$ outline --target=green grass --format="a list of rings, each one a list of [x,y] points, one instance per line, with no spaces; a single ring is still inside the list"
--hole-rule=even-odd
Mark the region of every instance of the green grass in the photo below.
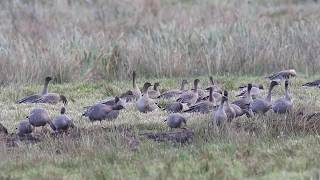
[[[48,135],[39,143],[35,144],[19,143],[19,147],[7,147],[1,140],[0,157],[0,178],[27,179],[214,179],[299,179],[318,178],[320,165],[320,136],[307,130],[302,131],[296,130],[291,131],[275,127],[270,127],[270,120],[283,121],[283,116],[275,115],[271,113],[264,117],[257,117],[250,119],[243,117],[236,119],[234,123],[240,123],[243,127],[256,126],[259,131],[253,134],[243,130],[237,131],[233,129],[226,132],[208,131],[207,124],[211,115],[190,114],[186,116],[188,120],[188,127],[194,130],[195,136],[191,143],[182,145],[170,142],[155,142],[139,136],[139,133],[156,131],[161,132],[170,131],[163,121],[167,113],[159,111],[146,114],[139,113],[133,105],[128,105],[127,109],[121,113],[118,119],[110,122],[92,123],[81,117],[82,107],[91,104],[112,94],[116,94],[130,88],[131,82],[118,82],[76,83],[50,85],[50,91],[63,93],[68,97],[72,97],[75,101],[70,103],[67,108],[67,113],[81,129],[81,138],[63,137],[54,138]],[[7,127],[10,133],[14,133],[19,120],[23,119],[33,107],[41,106],[47,108],[52,118],[59,113],[60,105],[40,105],[24,104],[18,105],[13,102],[17,99],[42,88],[38,84],[16,88],[12,86],[0,89],[1,108],[0,117],[1,123]],[[306,90],[300,87],[301,83],[307,81],[305,77],[301,76],[291,81],[290,91],[295,101],[295,112],[304,109],[307,113],[317,111],[319,107],[319,89]],[[217,77],[218,81],[231,91],[231,99],[234,99],[236,87],[249,81],[267,83],[264,79],[257,77]],[[180,79],[161,79],[162,88],[177,87]],[[275,98],[283,95],[283,87],[275,87]],[[140,141],[136,149],[131,147],[131,142],[134,138]],[[200,77],[203,88],[207,85],[206,77]],[[131,130],[125,131],[112,129],[116,126]],[[108,130],[102,129],[101,125],[110,129]],[[140,85],[145,80],[139,80]],[[288,118],[297,118],[292,115]],[[152,83],[156,80],[149,79]]]

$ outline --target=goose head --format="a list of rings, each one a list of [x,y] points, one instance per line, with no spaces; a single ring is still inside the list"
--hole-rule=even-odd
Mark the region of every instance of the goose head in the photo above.
[[[112,109],[113,110],[121,110],[126,108],[124,106],[120,104],[117,104],[113,106]]]
[[[65,106],[64,108],[63,106],[60,111],[61,114],[65,114],[66,110]]]
[[[49,76],[45,78],[46,83],[47,82],[51,82],[49,81],[53,80],[53,78]]]
[[[264,89],[263,85],[261,84],[259,84],[258,88],[262,90]]]
[[[280,83],[276,81],[271,81],[271,82],[270,86],[273,87],[277,85],[280,85]]]
[[[152,85],[150,82],[146,82],[143,87],[143,91],[145,94]]]
[[[152,86],[154,86],[154,90],[157,91],[159,86],[161,85],[159,84],[161,83],[157,82]]]

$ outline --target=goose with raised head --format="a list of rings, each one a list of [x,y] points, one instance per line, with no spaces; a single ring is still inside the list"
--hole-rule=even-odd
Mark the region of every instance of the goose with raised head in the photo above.
[[[289,82],[287,79],[285,82],[285,97],[280,98],[275,101],[272,106],[273,111],[276,113],[283,114],[288,112],[292,110],[293,106],[293,103],[289,94],[288,85],[289,87]]]
[[[153,89],[148,91],[148,94],[150,98],[155,99],[159,97],[160,95],[160,93],[159,88],[160,84],[161,83],[157,82],[153,85],[154,88]]]
[[[247,90],[248,94],[247,92],[246,97],[238,99],[238,100],[232,102],[232,104],[234,104],[240,107],[241,109],[248,110],[250,109],[250,105],[252,101],[251,92],[252,85],[250,82],[247,86]]]
[[[195,104],[198,99],[199,95],[198,94],[198,85],[200,80],[199,79],[195,79],[194,82],[194,89],[186,92],[182,93],[176,101],[179,102],[183,103],[187,103],[188,105],[189,106]]]
[[[27,118],[28,118],[29,122],[32,126],[36,128],[38,127],[42,127],[46,126],[47,123],[51,123],[49,122],[51,121],[48,113],[45,109],[41,108],[35,108],[33,109],[32,109]]]
[[[182,128],[183,124],[187,125],[186,124],[186,120],[185,117],[184,117],[179,113],[171,113],[173,114],[169,114],[169,115],[165,120],[166,123],[167,121],[167,125],[171,128]]]
[[[82,114],[82,116],[87,117],[88,117],[91,122],[96,121],[109,120],[116,119],[118,116],[121,110],[124,109],[124,106],[116,104],[112,106],[107,105],[103,104],[96,104],[92,106]]]
[[[291,77],[295,77],[297,74],[295,70],[294,69],[291,69],[287,70],[283,70],[279,72],[272,74],[268,76],[266,76],[266,78],[272,81],[278,81],[278,82],[282,80],[286,80],[290,78]]]
[[[252,101],[251,105],[250,105],[253,112],[256,113],[261,113],[263,114],[267,112],[272,108],[272,104],[271,100],[272,92],[273,88],[277,85],[279,85],[279,83],[275,81],[271,81],[268,92],[267,97],[263,99],[264,98],[258,98]]]
[[[208,113],[212,111],[216,106],[215,105],[214,99],[212,95],[213,93],[213,87],[210,87],[209,90],[209,100],[207,101],[203,101],[198,103],[194,105],[189,107],[190,108],[184,111],[185,112],[192,113],[197,112],[204,113]]]
[[[52,77],[46,77],[45,80],[44,86],[42,91],[41,94],[36,94],[29,96],[28,96],[17,101],[16,103],[33,103],[33,101],[37,100],[39,98],[44,95],[48,93],[48,87],[49,83],[52,79]]]
[[[236,111],[233,107],[232,105],[231,107],[228,101],[228,91],[225,90],[224,93],[224,97],[226,97],[226,99],[224,103],[224,109],[228,119],[228,123],[229,122],[233,121],[231,120],[235,118],[237,114],[236,115]]]
[[[63,106],[60,111],[60,115],[54,118],[52,122],[50,124],[51,127],[54,131],[59,132],[66,131],[70,128],[71,128],[75,127],[71,119],[65,114],[66,110],[65,106],[64,108]]]
[[[181,86],[180,89],[174,89],[166,91],[159,96],[159,98],[161,98],[168,99],[177,97],[183,93],[183,92],[187,91],[186,88],[185,88],[188,83],[188,81],[186,80],[182,80]]]
[[[227,99],[228,101],[228,98],[224,96],[223,95],[221,102],[221,103],[218,108],[216,112],[215,110],[212,114],[212,118],[209,123],[209,126],[214,123],[219,127],[224,126],[225,122],[226,123],[228,119],[228,117],[225,111],[224,104]]]
[[[261,92],[264,88],[262,84],[256,85],[257,84],[252,84],[251,92],[250,93],[252,97],[253,98],[255,99],[261,95]],[[247,90],[247,85],[243,86],[240,86],[239,89],[240,91],[238,95],[235,96],[237,97],[244,97],[246,96],[248,91]]]
[[[158,108],[158,107],[153,100],[154,99],[149,98],[148,92],[150,87],[152,86],[151,83],[147,82],[144,84],[143,91],[143,95],[137,100],[136,105],[137,109],[141,112],[145,113],[153,111]]]
[[[33,130],[33,128],[29,121],[30,120],[21,120],[19,123],[18,128],[17,126],[18,133],[16,133],[20,136],[27,135],[27,134],[31,134]]]
[[[136,83],[136,73],[137,72],[133,71],[132,76],[133,89],[126,92],[120,95],[121,100],[122,99],[126,99],[126,102],[133,101],[135,101],[139,99],[142,93],[141,92],[139,88]]]

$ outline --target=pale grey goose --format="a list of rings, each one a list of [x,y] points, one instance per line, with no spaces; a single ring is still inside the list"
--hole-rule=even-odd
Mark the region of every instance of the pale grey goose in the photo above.
[[[43,103],[52,104],[56,104],[60,102],[62,102],[65,106],[68,102],[67,99],[64,95],[60,95],[56,93],[48,93],[41,96],[41,97],[31,102],[36,103]]]
[[[228,122],[231,122],[233,118],[234,119],[237,116],[236,111],[232,106],[231,107],[228,101],[228,91],[225,90],[224,93],[224,97],[226,98],[224,104],[224,109],[228,119]]]
[[[212,118],[209,123],[209,126],[214,123],[219,127],[223,126],[227,121],[228,119],[226,112],[225,113],[224,103],[228,98],[224,96],[223,95],[221,102],[221,103],[218,108],[217,111],[213,111],[212,116]]]
[[[269,111],[272,107],[271,97],[272,95],[272,89],[277,85],[279,85],[279,83],[275,81],[271,81],[268,92],[267,97],[263,99],[264,98],[258,98],[254,100],[253,101],[250,106],[253,112],[256,113],[261,113],[263,114]]]
[[[50,124],[51,127],[54,131],[59,132],[66,131],[70,128],[73,128],[74,126],[74,125],[72,121],[65,113],[66,111],[65,107],[62,107],[60,111],[60,115],[54,118],[52,122]]]
[[[160,95],[160,93],[159,88],[160,84],[161,83],[157,82],[153,85],[155,87],[153,89],[148,91],[148,94],[151,99],[155,99],[159,97]]]
[[[149,98],[148,92],[150,87],[152,86],[151,83],[147,82],[144,84],[143,91],[143,96],[142,94],[138,100],[137,99],[136,105],[137,109],[141,112],[145,113],[150,112],[158,108],[158,107],[155,103],[153,99]]]
[[[181,87],[180,89],[174,89],[166,91],[159,96],[159,98],[161,98],[168,99],[177,97],[182,94],[182,93],[186,91],[185,87],[188,83],[188,81],[186,80],[182,80]]]
[[[187,125],[186,124],[186,119],[179,113],[171,113],[173,114],[168,114],[170,115],[166,118],[165,122],[167,122],[167,125],[171,128],[182,128],[183,124]]]
[[[88,117],[90,121],[99,121],[101,122],[103,120],[111,120],[117,118],[119,114],[120,110],[124,109],[125,108],[121,105],[117,105],[110,106],[103,104],[96,104],[92,106],[82,114],[82,116]]]
[[[49,83],[52,79],[52,77],[46,77],[45,80],[44,86],[42,91],[41,94],[36,94],[29,96],[26,97],[17,101],[16,103],[31,103],[42,96],[43,95],[44,95],[48,93],[48,87]]]
[[[199,79],[195,79],[194,82],[194,89],[186,92],[182,93],[177,100],[177,102],[186,103],[188,104],[188,106],[195,104],[198,99],[199,95],[198,94],[198,85],[200,80]]]
[[[275,73],[266,77],[267,78],[270,80],[275,81],[279,81],[283,80],[288,79],[291,77],[295,77],[297,74],[295,70],[294,69],[291,69],[287,70],[283,70],[277,73]]]
[[[276,113],[282,114],[285,113],[289,112],[293,107],[293,103],[290,96],[288,90],[289,82],[287,79],[285,82],[285,97],[280,98],[275,101],[272,106],[273,111]]]
[[[45,109],[41,108],[35,108],[30,111],[32,112],[30,112],[28,117],[27,117],[31,125],[36,128],[38,127],[42,127],[44,126],[51,121],[48,113]]]

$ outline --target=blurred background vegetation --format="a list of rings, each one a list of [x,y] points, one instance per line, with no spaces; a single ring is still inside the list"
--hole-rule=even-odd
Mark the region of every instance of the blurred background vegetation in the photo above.
[[[164,77],[200,75],[262,75],[286,68],[294,68],[303,73],[310,75],[317,74],[320,67],[320,4],[314,0],[160,0],[57,0],[53,1],[39,0],[5,0],[0,2],[0,84],[39,82],[47,75],[52,75],[56,77],[58,83],[74,81],[111,80],[119,80],[128,79],[133,69],[145,77]]]

